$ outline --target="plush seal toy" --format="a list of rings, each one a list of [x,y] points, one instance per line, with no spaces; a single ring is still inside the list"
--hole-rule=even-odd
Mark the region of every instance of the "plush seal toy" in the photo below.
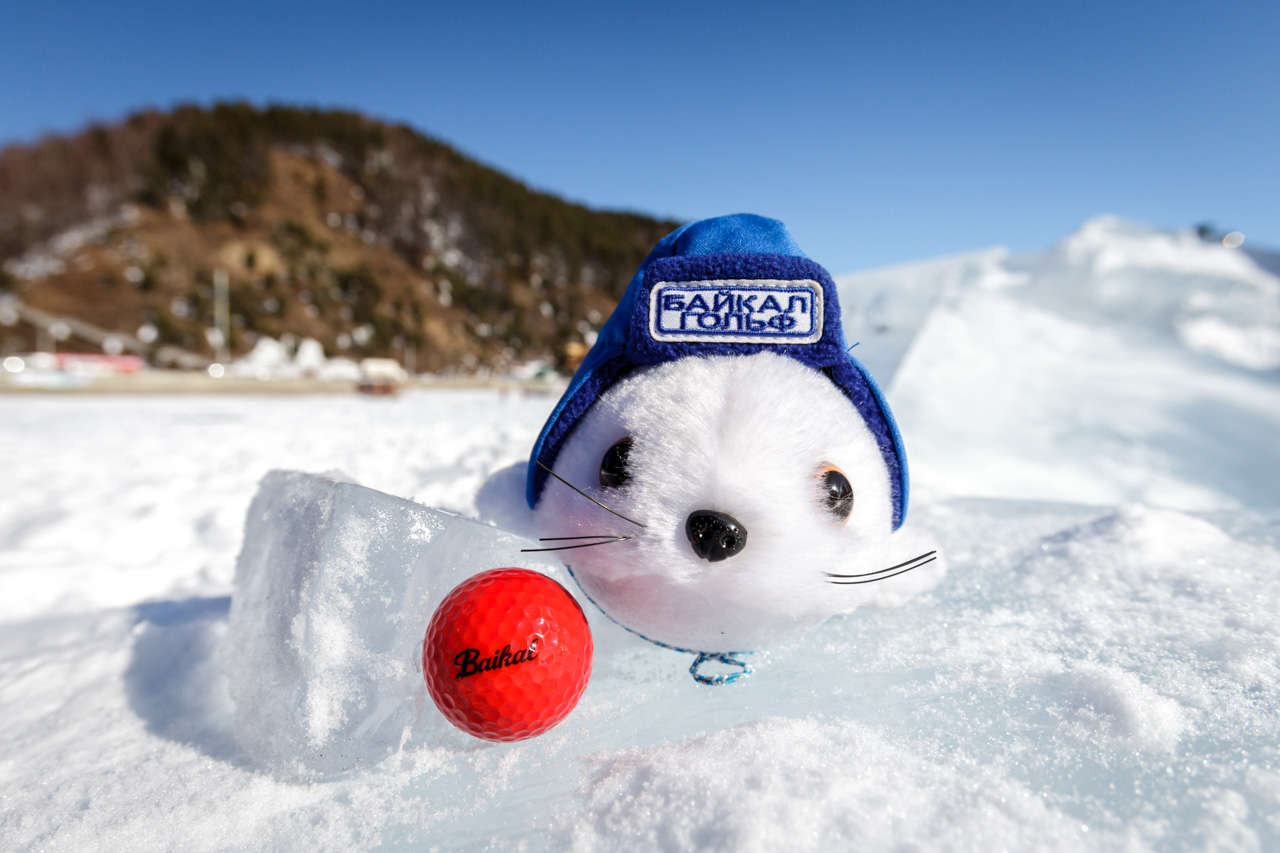
[[[559,550],[584,594],[614,621],[654,643],[698,655],[691,672],[702,682],[724,683],[749,670],[739,655],[850,610],[867,599],[866,585],[924,565],[932,553],[894,565],[889,542],[907,514],[908,476],[904,446],[884,396],[844,340],[835,285],[826,271],[802,253],[782,223],[754,215],[736,215],[690,223],[662,239],[646,258],[537,438],[527,470],[526,497],[545,550]],[[702,676],[698,667],[709,659],[731,665],[728,675]]]

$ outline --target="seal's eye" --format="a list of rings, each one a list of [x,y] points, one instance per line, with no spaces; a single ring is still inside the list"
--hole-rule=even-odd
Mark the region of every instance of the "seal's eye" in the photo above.
[[[840,471],[833,467],[825,467],[820,475],[821,504],[841,522],[846,522],[852,511],[854,504],[854,495],[852,487],[846,476]]]
[[[617,442],[607,450],[601,462],[600,477],[601,485],[606,488],[616,488],[625,484],[630,478],[628,467],[628,458],[632,443],[631,438],[626,438]]]

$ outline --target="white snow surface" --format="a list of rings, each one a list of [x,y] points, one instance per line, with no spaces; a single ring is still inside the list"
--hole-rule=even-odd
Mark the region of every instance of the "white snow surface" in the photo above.
[[[232,696],[250,680],[234,662],[224,667],[234,571],[252,498],[271,469],[326,472],[426,506],[475,517],[478,491],[489,477],[523,460],[555,399],[467,390],[418,392],[396,398],[0,396],[0,848],[8,850],[447,849],[1280,850],[1280,378],[1267,361],[1235,356],[1278,332],[1277,279],[1228,249],[1106,218],[1037,256],[987,252],[860,277],[898,349],[877,367],[909,447],[914,487],[910,521],[942,542],[951,568],[940,584],[888,609],[862,609],[755,657],[755,675],[727,688],[700,687],[685,674],[689,657],[647,645],[590,611],[597,650],[592,681],[576,711],[547,735],[519,744],[485,744],[439,723],[350,771],[322,772],[270,763],[237,722]],[[846,290],[858,277],[840,279],[845,312],[861,310]]]

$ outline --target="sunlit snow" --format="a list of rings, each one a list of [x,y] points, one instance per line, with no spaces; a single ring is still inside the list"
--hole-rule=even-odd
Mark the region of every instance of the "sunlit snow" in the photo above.
[[[545,736],[519,744],[482,743],[448,727],[430,705],[397,705],[410,673],[382,668],[367,641],[379,619],[410,636],[431,614],[388,613],[394,594],[338,576],[315,594],[308,660],[311,693],[281,711],[271,690],[292,683],[287,661],[253,659],[255,646],[229,642],[236,557],[271,554],[253,520],[284,501],[270,470],[308,471],[351,482],[346,527],[326,547],[348,550],[335,567],[458,556],[452,572],[492,558],[474,550],[501,533],[470,526],[450,545],[446,518],[372,491],[473,518],[484,481],[525,457],[555,398],[479,391],[421,391],[396,398],[0,396],[0,802],[0,847],[7,849],[327,849],[463,847],[609,849],[1267,850],[1280,845],[1280,370],[1265,356],[1280,330],[1280,281],[1235,249],[1103,218],[1042,253],[1016,257],[998,249],[838,279],[854,350],[886,384],[910,453],[914,492],[909,521],[941,541],[950,567],[940,584],[888,609],[865,609],[756,656],[754,676],[726,688],[699,687],[686,673],[689,657],[650,646],[590,612],[597,648],[593,679],[576,711]],[[387,704],[373,723],[343,717],[357,694]],[[283,510],[275,530],[306,534],[305,522]],[[308,750],[307,743],[357,751],[359,762]]]

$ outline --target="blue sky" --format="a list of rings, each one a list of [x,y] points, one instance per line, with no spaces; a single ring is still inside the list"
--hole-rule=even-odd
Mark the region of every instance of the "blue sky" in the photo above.
[[[1002,244],[1020,251],[1046,247],[1095,214],[1110,213],[1173,228],[1207,220],[1246,233],[1250,245],[1280,246],[1280,3],[1122,3],[762,3],[293,3],[56,2],[0,4],[0,142],[25,142],[146,107],[232,98],[348,107],[409,124],[538,187],[597,207],[630,209],[685,219],[746,210],[783,219],[809,254],[836,273]]]

